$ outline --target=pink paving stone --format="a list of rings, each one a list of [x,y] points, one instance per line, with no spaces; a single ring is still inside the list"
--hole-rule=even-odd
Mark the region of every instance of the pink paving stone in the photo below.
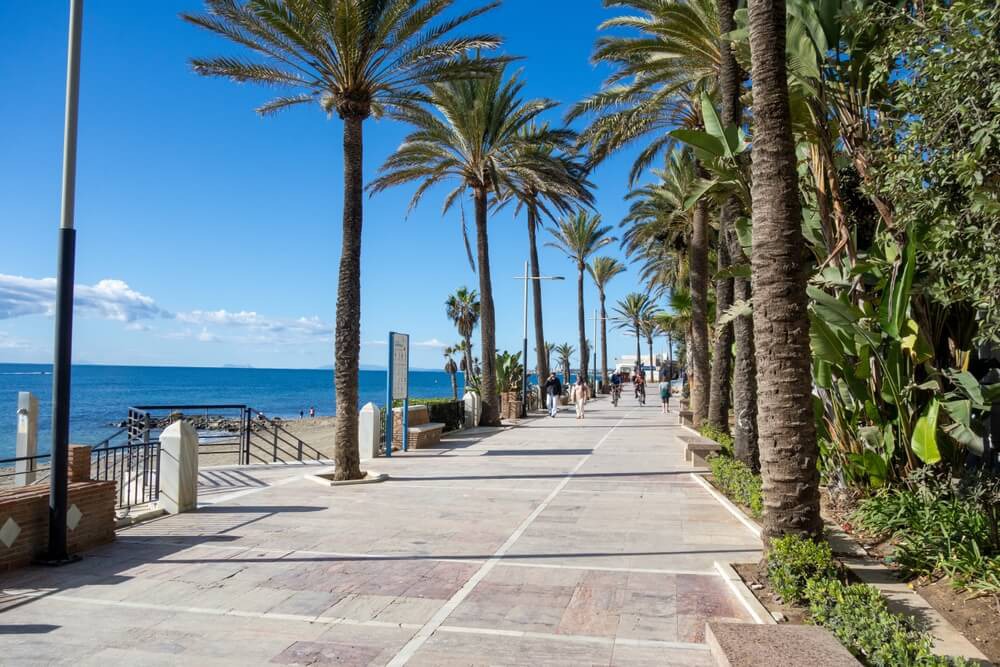
[[[368,666],[381,652],[381,648],[370,646],[360,646],[355,644],[339,642],[323,642],[301,641],[293,644],[270,660],[274,664],[297,665],[309,665],[313,667],[342,666]]]

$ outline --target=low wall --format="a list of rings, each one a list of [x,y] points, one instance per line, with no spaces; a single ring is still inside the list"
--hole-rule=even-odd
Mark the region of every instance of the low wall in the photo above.
[[[48,545],[49,515],[49,486],[44,484],[11,488],[0,491],[0,572],[28,564],[45,553]],[[75,513],[71,511],[74,504],[79,512],[78,522],[68,530],[67,539],[69,552],[74,553],[113,541],[115,533],[116,482],[112,481],[89,481],[90,447],[72,447],[70,460],[70,482],[68,486],[71,526]]]

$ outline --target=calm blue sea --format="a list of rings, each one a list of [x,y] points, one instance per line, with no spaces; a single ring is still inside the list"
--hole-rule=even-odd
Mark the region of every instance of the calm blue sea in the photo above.
[[[271,416],[294,417],[314,406],[318,416],[334,415],[333,370],[256,369],[77,365],[72,370],[71,442],[83,444],[96,443],[118,430],[108,424],[126,419],[128,407],[135,405],[181,404],[247,404]],[[52,380],[50,365],[30,364],[0,364],[0,458],[13,457],[15,448],[17,395],[18,391],[32,391],[39,399],[39,452],[47,452],[51,439],[50,427]],[[410,396],[421,398],[452,396],[449,374],[438,371],[410,371]],[[360,375],[360,401],[362,405],[370,401],[382,406],[385,401],[386,371],[361,370]],[[462,393],[462,377],[459,373],[459,397]]]

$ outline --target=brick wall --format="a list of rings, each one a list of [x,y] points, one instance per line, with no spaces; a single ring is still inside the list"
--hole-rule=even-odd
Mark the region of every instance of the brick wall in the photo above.
[[[25,565],[44,554],[48,543],[48,508],[49,488],[46,484],[6,489],[0,492],[0,536],[10,538],[16,533],[9,545],[0,540],[0,572]],[[90,481],[90,448],[71,447],[70,454],[69,508],[76,506],[81,515],[76,527],[68,530],[68,548],[72,554],[114,540],[115,530],[116,483],[112,481]]]

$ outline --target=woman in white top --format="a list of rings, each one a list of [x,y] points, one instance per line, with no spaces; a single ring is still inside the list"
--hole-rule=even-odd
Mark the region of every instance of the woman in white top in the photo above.
[[[584,412],[585,404],[589,397],[589,389],[584,377],[580,374],[573,388],[572,397],[576,406],[576,418],[580,419],[584,418]]]

